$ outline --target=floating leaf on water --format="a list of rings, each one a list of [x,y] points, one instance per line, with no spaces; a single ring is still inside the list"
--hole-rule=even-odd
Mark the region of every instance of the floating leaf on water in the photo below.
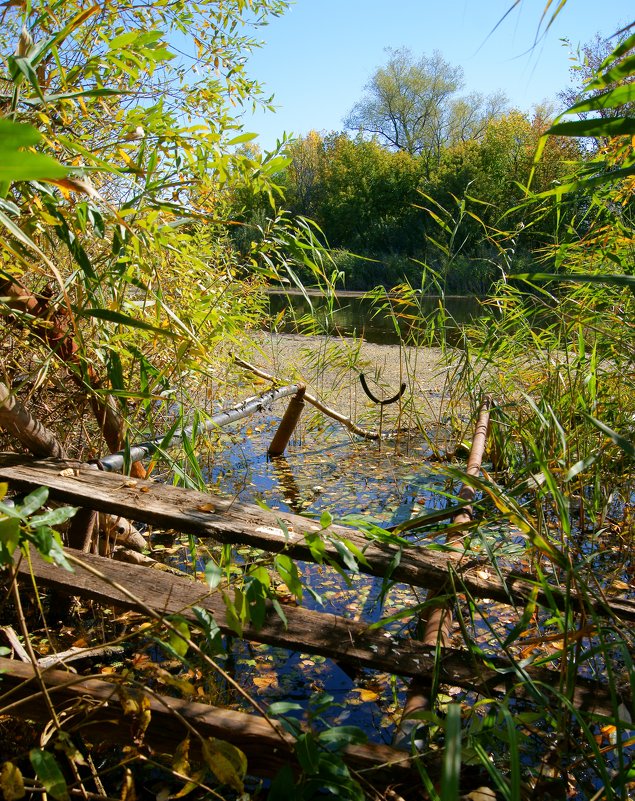
[[[375,701],[379,699],[379,693],[373,690],[365,688],[356,688],[352,691],[359,693],[360,700],[364,702],[370,702]]]
[[[496,793],[488,787],[480,787],[466,795],[465,798],[471,801],[496,801]]]
[[[270,687],[278,687],[278,679],[276,673],[269,673],[264,675],[254,677],[253,680],[254,685],[262,689]]]

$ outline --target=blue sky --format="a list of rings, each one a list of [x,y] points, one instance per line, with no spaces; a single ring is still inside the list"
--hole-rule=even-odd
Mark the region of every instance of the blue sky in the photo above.
[[[560,39],[567,37],[574,47],[591,39],[597,31],[606,37],[633,19],[633,0],[569,0],[552,27],[546,33],[538,30],[546,0],[526,0],[495,28],[514,0],[297,0],[286,13],[261,30],[265,46],[248,59],[249,73],[265,84],[279,108],[275,114],[245,115],[244,129],[260,133],[259,146],[270,150],[283,132],[304,135],[310,130],[343,130],[343,118],[363,93],[364,86],[375,69],[386,61],[385,47],[408,47],[415,56],[438,49],[447,61],[464,69],[465,90],[488,93],[503,89],[512,106],[524,111],[545,100],[554,100],[558,91],[569,84],[570,52]]]

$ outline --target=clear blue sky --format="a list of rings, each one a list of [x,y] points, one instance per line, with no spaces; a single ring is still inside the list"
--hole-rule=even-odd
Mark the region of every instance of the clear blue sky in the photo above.
[[[596,31],[607,37],[635,17],[633,0],[569,0],[549,31],[539,30],[540,19],[547,0],[525,0],[496,28],[514,0],[297,0],[282,17],[273,20],[260,33],[266,44],[248,60],[249,73],[266,84],[267,90],[275,95],[276,114],[245,115],[244,129],[260,133],[259,146],[270,150],[283,132],[302,135],[313,129],[320,131],[343,130],[343,118],[363,93],[364,86],[375,69],[386,61],[385,47],[408,47],[415,56],[438,49],[449,63],[464,68],[466,91],[492,92],[503,89],[513,107],[525,111],[545,100],[555,100],[557,92],[569,84],[570,53],[561,40],[568,37],[574,47],[593,38]]]

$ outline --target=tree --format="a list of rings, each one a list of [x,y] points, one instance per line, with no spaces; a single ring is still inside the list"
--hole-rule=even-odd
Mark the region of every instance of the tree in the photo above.
[[[585,89],[596,77],[606,59],[608,59],[615,48],[625,40],[625,33],[616,37],[604,38],[598,33],[594,38],[577,49],[572,56],[575,62],[570,69],[571,85],[558,93],[558,98],[565,108],[573,106],[583,98],[587,101],[600,95],[608,88],[615,88],[633,83],[635,79],[632,75],[625,74],[606,85],[590,90]],[[629,101],[618,107],[613,105],[601,106],[594,110],[599,118],[609,119],[624,114],[635,116],[635,101]],[[582,120],[588,116],[588,112],[581,111],[578,115]],[[630,49],[630,55],[634,54]]]
[[[438,151],[447,118],[445,114],[447,101],[462,85],[462,70],[452,67],[437,50],[429,57],[424,55],[415,61],[410,51],[403,49],[388,49],[389,59],[385,67],[378,68],[366,87],[366,94],[352,109],[345,121],[347,128],[377,135],[390,146],[413,155],[429,155]]]
[[[147,399],[168,385],[187,391],[188,375],[215,370],[219,342],[250,327],[256,294],[234,277],[263,271],[274,275],[295,232],[286,218],[272,227],[245,257],[236,251],[227,232],[238,223],[229,202],[237,187],[275,195],[274,177],[286,160],[273,154],[260,155],[235,149],[254,137],[243,133],[233,107],[259,101],[259,86],[244,73],[244,56],[255,43],[249,32],[286,6],[283,0],[204,0],[194,8],[178,3],[121,3],[87,7],[79,0],[7,6],[2,13],[0,52],[5,67],[0,77],[0,227],[1,340],[5,384],[21,371],[37,376],[36,386],[43,387],[45,375],[72,375],[73,382],[61,381],[65,419],[60,429],[70,433],[80,424],[87,391],[110,450],[121,446],[121,428],[104,426],[103,399],[109,396],[122,419],[139,409],[138,424],[147,430],[159,408]],[[16,335],[16,323],[28,328],[31,338]],[[310,247],[302,252],[303,262],[310,262]],[[96,438],[91,445],[98,452],[103,446]]]
[[[472,95],[462,100],[454,97],[463,85],[463,70],[446,62],[437,50],[430,56],[423,55],[417,61],[407,48],[388,50],[389,58],[386,66],[378,68],[366,86],[366,94],[353,108],[345,120],[345,127],[379,137],[380,141],[392,148],[423,157],[428,169],[438,162],[442,148],[447,144],[482,135],[489,120],[501,115],[506,105],[506,99],[499,93],[488,98],[478,95]]]

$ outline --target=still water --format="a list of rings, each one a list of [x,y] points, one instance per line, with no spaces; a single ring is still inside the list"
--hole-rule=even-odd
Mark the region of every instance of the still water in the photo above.
[[[421,320],[430,320],[430,325],[443,304],[445,311],[444,328],[451,345],[454,334],[458,334],[458,325],[471,322],[482,314],[481,300],[475,296],[425,296],[417,300],[417,307],[398,306],[394,300],[382,299],[381,306],[366,296],[338,293],[332,308],[323,296],[313,296],[308,299],[298,293],[270,292],[269,297],[271,320],[284,311],[284,318],[275,326],[279,332],[286,333],[305,331],[309,316],[313,317],[313,324],[319,327],[318,333],[363,337],[366,341],[377,344],[399,344],[400,338],[406,340],[413,327],[421,324]]]

